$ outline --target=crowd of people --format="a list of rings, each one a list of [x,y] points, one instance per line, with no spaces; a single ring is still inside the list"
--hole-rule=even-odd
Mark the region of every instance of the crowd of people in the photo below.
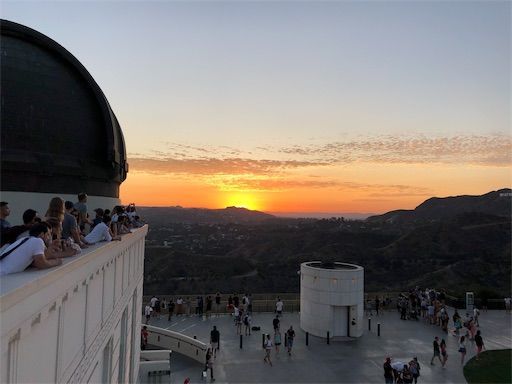
[[[8,202],[0,201],[0,276],[24,271],[28,267],[39,269],[51,268],[62,264],[62,259],[79,254],[82,249],[102,241],[121,240],[121,235],[130,233],[131,229],[140,227],[144,225],[137,214],[134,203],[126,207],[117,206],[112,209],[95,208],[95,218],[91,219],[88,214],[87,201],[88,197],[86,193],[78,193],[76,202],[65,201],[60,197],[55,197],[50,200],[44,217],[40,217],[39,213],[31,208],[25,210],[22,216],[23,224],[12,226],[7,219],[10,215],[10,208]]]
[[[484,348],[484,344],[479,323],[480,310],[475,306],[462,317],[456,308],[451,317],[446,302],[446,292],[432,289],[421,289],[417,287],[406,294],[400,294],[397,301],[397,308],[401,320],[418,320],[423,319],[427,324],[440,327],[442,332],[458,338],[458,352],[460,356],[460,365],[464,365],[468,342],[475,346],[476,353],[476,359],[480,359],[480,354]],[[385,383],[416,383],[420,373],[420,366],[416,357],[407,364],[400,362],[393,363],[391,357],[387,357],[384,366]],[[449,352],[445,338],[435,336],[433,342],[433,353],[430,364],[434,365],[437,360],[443,369],[447,366]],[[452,327],[450,327],[450,318],[452,322]]]

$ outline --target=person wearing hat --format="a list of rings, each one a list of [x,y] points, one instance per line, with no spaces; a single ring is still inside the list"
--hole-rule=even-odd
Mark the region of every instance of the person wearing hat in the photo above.
[[[391,358],[389,357],[387,357],[383,365],[384,371],[385,384],[393,384],[394,382],[393,369],[391,365]]]

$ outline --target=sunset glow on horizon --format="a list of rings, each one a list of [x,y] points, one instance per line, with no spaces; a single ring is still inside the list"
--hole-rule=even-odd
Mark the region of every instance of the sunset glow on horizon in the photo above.
[[[506,1],[380,2],[346,1],[249,2],[109,1],[92,2],[22,1],[3,1],[1,17],[31,27],[57,41],[85,66],[106,96],[123,130],[130,171],[120,190],[121,202],[149,206],[173,206],[215,208],[235,206],[268,212],[382,213],[393,209],[412,209],[428,198],[467,194],[476,195],[512,186],[511,77],[511,3]],[[84,19],[95,28],[76,26]]]

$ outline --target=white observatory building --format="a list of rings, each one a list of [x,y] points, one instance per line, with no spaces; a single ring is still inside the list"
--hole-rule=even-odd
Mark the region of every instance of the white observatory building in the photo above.
[[[363,334],[364,296],[364,269],[360,266],[340,262],[328,263],[323,263],[319,261],[301,263],[300,276],[300,304],[301,308],[300,321],[302,330],[312,335],[325,338],[328,332],[330,338],[359,337]]]

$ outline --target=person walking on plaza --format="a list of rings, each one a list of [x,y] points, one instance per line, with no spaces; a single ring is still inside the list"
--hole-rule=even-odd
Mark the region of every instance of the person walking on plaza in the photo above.
[[[217,329],[216,325],[215,327],[214,325],[213,328],[211,332],[210,333],[210,342],[212,346],[214,359],[216,356],[216,354],[219,349],[220,333]]]
[[[466,349],[465,336],[461,336],[459,340],[459,347],[458,351],[461,355],[461,365],[464,365],[464,362],[466,354]]]
[[[145,312],[146,324],[149,324],[149,319],[150,321],[151,314],[153,310],[151,306],[149,304],[145,306]]]
[[[280,321],[278,317],[278,315],[276,315],[276,316],[273,320],[273,326],[274,332],[280,328]]]
[[[383,365],[384,371],[385,384],[393,384],[394,382],[393,369],[391,365],[391,358],[387,356],[386,360]]]
[[[291,352],[293,347],[293,343],[295,336],[295,331],[294,331],[292,326],[290,326],[290,327],[287,331],[287,335],[286,333],[287,339],[287,348],[289,356],[291,356]]]
[[[480,352],[481,354],[482,349],[484,349],[484,343],[481,335],[481,331],[479,329],[476,333],[476,335],[474,338],[477,350],[476,359],[477,360],[479,360]]]
[[[251,335],[251,317],[248,312],[246,312],[244,313],[243,322],[244,326],[245,336]]]
[[[213,356],[211,348],[210,347],[207,351],[206,358],[205,369],[206,373],[209,368],[210,372],[211,382],[214,382],[215,380],[213,372]]]
[[[441,363],[441,364],[443,363],[440,356],[440,350],[439,339],[437,336],[434,338],[433,345],[433,355],[431,361],[431,365],[435,365],[434,363],[434,359],[437,357]]]
[[[447,349],[446,343],[444,339],[442,339],[440,344],[440,348],[442,359],[442,367],[444,368],[446,364],[448,358]]]
[[[277,354],[278,356],[281,343],[282,337],[281,339],[281,334],[279,330],[280,329],[276,329],[274,335],[274,343],[276,352],[276,356]]]
[[[267,336],[264,344],[265,352],[264,362],[267,363],[269,363],[271,367],[272,366],[271,357],[271,352],[273,345],[272,341],[270,338],[270,334],[267,334]]]

